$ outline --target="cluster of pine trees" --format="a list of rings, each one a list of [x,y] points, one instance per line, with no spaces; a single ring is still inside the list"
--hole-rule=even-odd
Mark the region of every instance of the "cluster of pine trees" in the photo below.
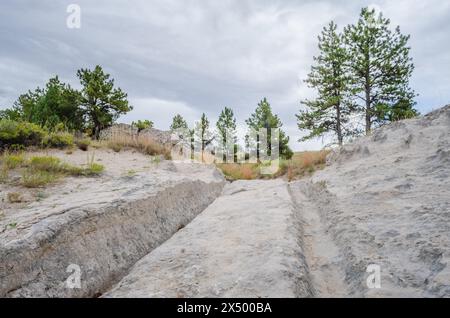
[[[348,138],[365,133],[370,134],[373,128],[389,122],[413,117],[419,114],[414,108],[415,92],[409,87],[409,81],[414,68],[408,45],[409,36],[403,35],[398,26],[393,32],[390,28],[390,21],[381,14],[367,8],[363,8],[357,24],[346,26],[342,32],[338,32],[338,26],[333,22],[325,27],[319,37],[319,55],[314,58],[315,63],[305,82],[318,93],[316,98],[302,101],[305,107],[297,116],[299,130],[310,131],[301,141],[332,134],[340,146]]]
[[[187,122],[180,114],[175,115],[170,127],[171,131],[177,131],[186,132],[190,137],[189,143],[194,147],[196,142],[198,147],[203,153],[208,146],[214,142],[226,148],[228,144],[233,143],[232,156],[233,158],[238,151],[239,146],[237,143],[236,128],[236,120],[233,109],[226,107],[220,113],[214,132],[205,113],[203,113],[200,119],[193,129],[189,129]],[[278,116],[273,113],[271,106],[265,97],[258,105],[254,112],[246,122],[250,130],[258,131],[261,129],[267,129],[268,149],[270,154],[271,128],[282,128],[282,123]],[[279,153],[282,158],[289,159],[293,156],[293,151],[288,147],[289,137],[280,129],[279,141]],[[259,158],[258,153],[260,141],[257,136],[251,136],[246,134],[246,148],[250,148],[250,144],[254,146],[257,151],[257,157]],[[229,149],[221,149],[224,156],[224,160],[229,157]]]
[[[127,99],[127,94],[120,88],[116,87],[113,79],[98,65],[93,70],[87,69],[81,69],[76,72],[81,85],[81,90],[74,89],[69,85],[61,82],[57,76],[50,79],[44,88],[38,88],[21,95],[14,104],[12,108],[0,111],[0,119],[29,122],[46,128],[51,131],[62,124],[67,131],[82,132],[88,132],[91,136],[98,138],[101,130],[108,127],[118,119],[120,115],[127,113],[133,109]],[[152,122],[142,122],[146,126],[150,126]]]

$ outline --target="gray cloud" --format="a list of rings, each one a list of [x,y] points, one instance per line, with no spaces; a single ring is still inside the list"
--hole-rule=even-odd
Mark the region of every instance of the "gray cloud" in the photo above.
[[[411,34],[412,54],[417,67],[411,84],[419,94],[418,107],[423,113],[449,102],[450,62],[448,35],[450,31],[450,2],[409,0],[389,1],[182,1],[107,0],[34,1],[0,2],[0,108],[10,106],[19,94],[44,84],[50,76],[57,74],[64,80],[78,87],[74,72],[81,67],[91,67],[100,64],[116,79],[117,84],[127,91],[136,110],[120,119],[125,122],[140,118],[153,119],[158,127],[166,129],[174,113],[180,112],[191,122],[205,111],[213,122],[224,105],[233,107],[242,125],[262,97],[267,97],[283,121],[294,149],[317,148],[321,142],[302,144],[296,142],[300,135],[297,129],[294,115],[300,107],[299,100],[313,94],[302,83],[310,67],[313,55],[317,52],[316,38],[322,27],[333,18],[341,27],[356,20],[361,7],[375,3],[395,25],[400,25],[403,32]],[[80,4],[82,11],[82,28],[78,30],[66,28],[66,6],[71,3]]]

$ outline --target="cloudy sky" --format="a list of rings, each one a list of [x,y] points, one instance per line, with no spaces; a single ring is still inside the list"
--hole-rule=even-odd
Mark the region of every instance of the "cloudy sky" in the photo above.
[[[324,25],[333,19],[341,27],[356,21],[361,7],[371,5],[384,12],[394,25],[400,25],[403,33],[411,34],[410,44],[416,68],[411,85],[420,95],[417,99],[419,111],[426,112],[450,103],[450,0],[335,1],[289,0],[269,1],[163,0],[159,1],[139,0],[73,0],[69,1],[45,0],[36,1],[2,0],[0,4],[0,108],[10,107],[19,94],[43,85],[49,77],[58,74],[62,80],[79,87],[75,74],[78,68],[92,68],[99,63],[116,79],[116,83],[128,93],[135,110],[122,118],[122,122],[148,118],[154,121],[157,128],[167,129],[174,114],[179,112],[192,124],[204,111],[214,123],[224,105],[233,108],[242,127],[260,99],[267,97],[284,124],[284,128],[291,138],[291,146],[297,150],[320,148],[320,141],[299,144],[297,140],[302,135],[296,128],[295,114],[300,107],[300,100],[313,94],[303,83],[317,49],[317,36]],[[68,4],[77,3],[81,8],[81,29],[69,29],[66,25]]]

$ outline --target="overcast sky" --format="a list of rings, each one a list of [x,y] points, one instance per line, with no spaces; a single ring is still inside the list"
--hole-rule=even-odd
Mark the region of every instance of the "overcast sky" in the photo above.
[[[283,121],[285,130],[291,138],[291,146],[297,150],[320,148],[320,141],[299,144],[297,140],[301,135],[296,126],[295,114],[300,107],[300,100],[313,94],[303,83],[317,50],[317,34],[332,19],[342,27],[357,20],[361,7],[369,5],[375,6],[391,19],[393,25],[400,25],[402,32],[411,35],[410,43],[416,68],[411,85],[420,95],[417,99],[419,110],[424,113],[450,103],[450,0],[336,1],[288,1],[160,0],[96,0],[70,1],[42,0],[38,1],[2,0],[0,4],[0,108],[10,107],[19,94],[45,84],[49,77],[58,74],[62,80],[78,88],[76,69],[91,68],[100,63],[115,79],[117,84],[128,93],[134,110],[119,120],[126,123],[137,119],[152,119],[158,129],[167,129],[174,114],[179,112],[192,124],[204,111],[214,124],[223,106],[229,106],[234,109],[241,127],[262,97],[267,97],[273,108]],[[75,3],[81,7],[81,29],[70,29],[66,27],[67,5]]]

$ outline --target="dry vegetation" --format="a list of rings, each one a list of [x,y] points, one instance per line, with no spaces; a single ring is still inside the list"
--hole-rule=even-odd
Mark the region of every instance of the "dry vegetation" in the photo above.
[[[120,152],[124,149],[130,148],[135,149],[140,152],[147,155],[153,156],[157,156],[162,155],[166,159],[171,159],[171,152],[169,148],[157,142],[145,135],[131,136],[128,134],[116,134],[111,138],[105,141],[99,142],[102,144],[116,152]]]
[[[94,162],[94,157],[88,158],[85,167],[74,166],[63,162],[58,158],[49,156],[36,156],[26,157],[24,153],[11,153],[5,152],[0,157],[0,183],[11,183],[29,188],[38,188],[52,183],[65,176],[93,176],[101,174],[105,170],[103,166]],[[11,196],[9,202],[17,201]],[[14,176],[17,178],[10,178]]]
[[[322,151],[317,151],[301,152],[295,153],[291,160],[286,162],[286,175],[289,181],[308,176],[315,172],[316,170],[320,170],[324,168],[326,163],[326,158],[330,151],[328,150],[320,150]]]
[[[228,180],[251,180],[260,178],[259,165],[255,164],[245,163],[241,164],[235,163],[223,164],[217,164],[217,166],[223,173]]]
[[[217,166],[224,174],[228,180],[246,180],[270,178],[276,178],[285,175],[289,181],[290,181],[310,175],[316,171],[324,168],[326,161],[326,157],[330,151],[327,150],[321,150],[323,151],[296,152],[291,160],[281,160],[279,169],[277,173],[273,175],[261,175],[260,170],[260,165],[247,163],[240,164],[236,163],[226,164],[217,164]]]

